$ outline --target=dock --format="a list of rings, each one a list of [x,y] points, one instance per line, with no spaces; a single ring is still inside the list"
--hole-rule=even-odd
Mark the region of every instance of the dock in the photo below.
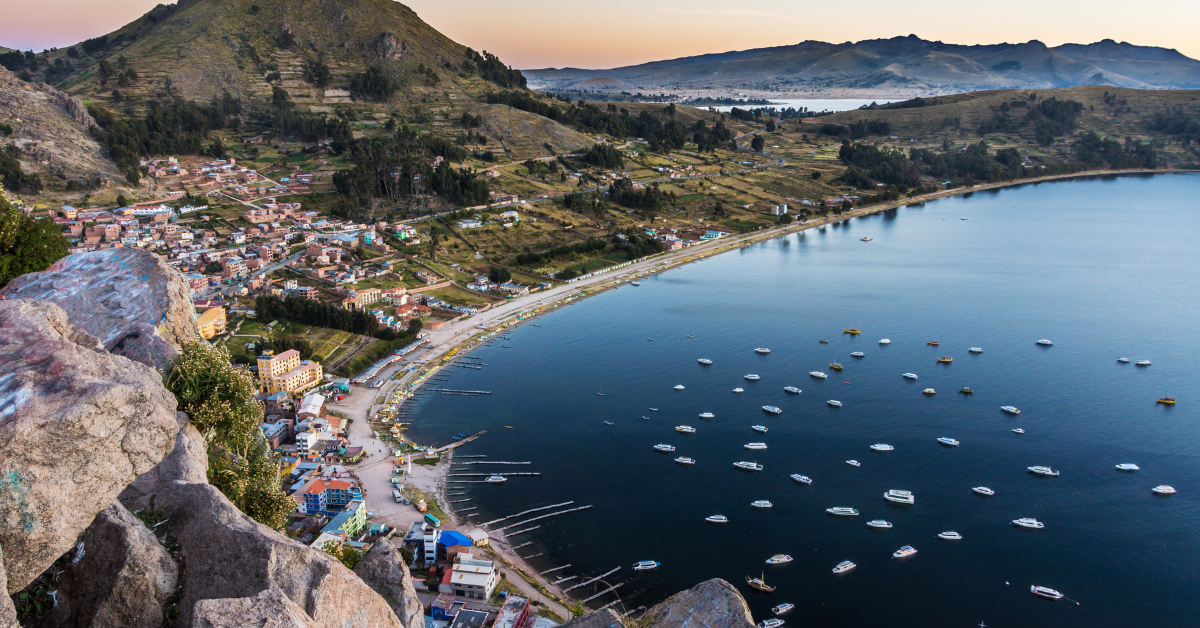
[[[473,441],[486,434],[488,430],[483,430],[456,442],[446,446],[432,450],[427,453],[435,453],[435,454],[446,451],[449,451]]]
[[[436,389],[440,393],[448,395],[476,396],[491,395],[492,391],[461,390],[449,389]]]
[[[543,510],[570,505],[575,503],[573,500],[559,504],[555,504],[547,506],[531,509],[512,515],[484,523],[480,525],[484,526],[499,522],[504,520]]]
[[[557,585],[561,583],[569,581],[578,578],[578,575],[566,577],[553,581],[552,584]]]
[[[498,530],[502,531],[515,526],[527,524],[539,520],[563,514],[589,509],[593,507],[592,505],[579,507],[570,509],[551,513],[523,521],[499,528]]]
[[[539,572],[539,575],[543,575],[547,574],[564,569],[568,568],[572,565],[568,564],[563,566],[553,568],[545,571]]]
[[[570,587],[563,590],[563,593],[569,592],[570,590],[591,584],[604,578],[620,570],[620,566],[601,575]]]
[[[626,584],[626,582],[622,582],[612,586],[593,595],[580,601],[581,604],[585,603],[602,596]]]
[[[531,461],[516,461],[518,462],[510,461],[470,461],[466,462],[461,462],[456,464],[467,465],[493,464],[502,465],[527,465],[531,464]]]
[[[518,531],[515,531],[511,533],[506,533],[506,536],[509,537],[529,532],[540,528],[540,525]]]
[[[511,472],[509,473],[456,473],[448,474],[448,477],[488,477],[496,475],[501,476],[541,476],[541,472]]]

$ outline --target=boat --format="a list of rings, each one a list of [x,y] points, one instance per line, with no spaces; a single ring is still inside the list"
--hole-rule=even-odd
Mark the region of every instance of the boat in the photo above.
[[[1001,406],[1001,410],[1007,413],[1015,415],[1019,415],[1021,412],[1019,409],[1013,406]]]
[[[681,384],[674,386],[674,390],[684,390],[685,388],[685,386]]]
[[[857,335],[861,333],[860,329],[855,328],[845,329],[844,327],[844,333],[855,335]]]
[[[884,452],[889,452],[894,450],[893,446],[883,443],[878,443],[870,446],[871,451]]]
[[[605,396],[605,393],[601,392],[603,391],[598,391],[598,396]]]
[[[937,357],[937,363],[952,363],[953,359],[953,357],[949,356],[945,356],[941,357]]]
[[[840,575],[846,573],[856,568],[856,564],[852,562],[848,561],[843,561],[833,568],[833,573],[836,575]]]
[[[777,407],[769,405],[765,405],[761,407],[766,412],[778,415],[782,413],[781,409]]]
[[[764,443],[760,442],[752,442],[744,445],[744,448],[748,450],[766,450],[768,446]]]
[[[511,426],[506,426],[508,425],[504,426],[504,428],[509,429],[513,429],[513,427]]]
[[[959,387],[959,392],[963,394],[973,394],[974,390],[970,387]]]
[[[751,503],[751,505],[756,508],[764,509],[773,507],[773,505],[770,501],[766,500],[757,500]]]
[[[859,515],[859,511],[853,508],[847,507],[833,507],[826,509],[826,512],[832,515],[837,516],[853,517]]]
[[[947,437],[937,437],[937,442],[947,446],[956,447],[960,445],[959,441],[955,439]]]
[[[659,567],[661,563],[654,561],[639,561],[632,566],[632,569],[636,571],[646,571],[653,570]]]
[[[697,360],[699,364],[706,365],[712,365],[713,361],[710,359],[705,358],[701,358]]]
[[[756,432],[765,433],[768,431],[768,428],[764,426],[760,425],[754,425],[750,428]]]
[[[914,380],[919,379],[917,375],[913,373],[904,373],[903,376],[905,378]]]
[[[891,489],[884,493],[885,499],[890,502],[906,505],[915,505],[915,497],[911,491]]]
[[[801,394],[802,390],[793,386],[789,386],[784,388],[785,391],[790,394]]]
[[[745,577],[747,585],[756,590],[767,592],[774,592],[777,587],[766,584],[764,579],[760,574],[760,578],[753,578],[749,576]]]
[[[829,368],[833,370],[840,371],[843,369],[843,366],[839,363],[834,362],[829,364]]]
[[[757,624],[757,628],[778,628],[785,624],[784,620],[775,618],[771,618],[763,621]]]
[[[759,375],[755,374],[748,374],[744,376],[744,380],[745,379],[749,381],[758,381],[762,378]]]
[[[640,417],[645,420],[649,420],[649,418],[650,417],[642,415],[644,416]]]
[[[1044,529],[1044,523],[1038,521],[1034,518],[1022,518],[1011,521],[1016,526],[1031,529]]]
[[[1176,489],[1168,485],[1160,485],[1151,489],[1153,493],[1163,495],[1171,495],[1176,493]]]
[[[781,603],[771,609],[773,614],[777,615],[782,615],[792,611],[795,607],[792,603]]]
[[[1033,595],[1047,599],[1054,600],[1059,600],[1065,597],[1061,592],[1050,588],[1036,585],[1031,585],[1030,591]]]
[[[880,345],[887,345],[891,343],[890,339],[884,338],[886,339],[881,339],[879,342]]]
[[[653,342],[655,340],[652,338],[648,338],[645,340]]]
[[[860,467],[861,465],[860,461],[854,460],[847,460],[846,463],[851,466],[856,467]]]
[[[491,475],[484,480],[486,483],[499,484],[505,483],[508,479],[506,477],[499,475]]]
[[[927,345],[934,346],[939,346],[940,343],[937,341],[927,341]]]
[[[728,523],[729,519],[723,515],[712,515],[705,518],[705,522],[721,524]]]
[[[615,425],[615,423],[611,421],[604,421],[605,424],[611,426]],[[455,440],[457,440],[462,437],[456,437]]]
[[[981,353],[983,352],[982,348],[978,347],[970,347],[968,350],[969,353]]]
[[[910,557],[916,554],[917,550],[911,546],[906,545],[901,548],[892,554],[894,559],[905,559]]]
[[[1123,463],[1115,465],[1115,468],[1120,471],[1137,471],[1141,469],[1138,465],[1131,463]]]
[[[635,286],[639,286],[641,285],[640,282],[636,281],[634,281],[630,283],[630,285]]]
[[[744,389],[739,387],[734,389],[733,390],[732,392],[736,393],[740,393],[744,392]]]
[[[936,390],[932,388],[927,388],[922,391],[924,395],[934,395],[936,394]]]
[[[1028,467],[1027,468],[1029,472],[1038,475],[1049,477],[1058,477],[1061,472],[1052,470],[1050,467],[1037,465]]]
[[[868,242],[873,241],[872,238],[868,237],[864,237],[859,239],[861,240],[859,241]]]
[[[841,407],[844,405],[838,400],[828,400],[826,404],[832,407]]]
[[[667,444],[661,443],[654,446],[653,448],[658,451],[663,452],[675,452],[676,448],[674,446]]]
[[[807,476],[800,474],[793,474],[789,477],[795,481],[803,484],[808,485],[812,484],[812,479]]]
[[[936,535],[941,539],[949,541],[958,541],[963,539],[962,535],[954,531],[946,531]]]
[[[733,464],[736,468],[749,471],[763,471],[763,465],[753,462],[744,461],[734,462]]]
[[[1129,363],[1130,359],[1126,357],[1119,357],[1117,360],[1118,363]]]
[[[1019,428],[1014,428],[1012,431],[1017,434],[1024,434],[1025,432],[1023,429]]]
[[[658,408],[649,408],[649,410],[653,412],[657,412],[658,410]]]
[[[760,347],[755,349],[755,353],[766,355],[771,353],[771,349],[767,348]]]
[[[1157,398],[1157,403],[1168,405],[1175,405],[1176,401],[1174,397],[1164,397],[1162,398]]]
[[[822,340],[824,339],[820,340],[819,339],[819,343],[823,344],[827,344],[830,342],[827,340]]]
[[[715,418],[715,414],[711,412],[704,412],[699,414],[699,418],[706,419],[711,419]]]
[[[1041,339],[1037,341],[1036,340],[1036,344],[1042,346],[1051,346],[1053,345],[1052,341],[1051,341],[1047,339]]]
[[[995,494],[994,490],[984,486],[979,486],[977,487],[973,487],[972,489],[975,493],[986,496],[994,496]]]
[[[869,527],[880,529],[889,529],[893,527],[893,524],[885,520],[881,519],[877,519],[866,522]]]
[[[1150,366],[1152,361],[1148,360],[1139,360],[1135,362],[1136,367],[1137,366]]]
[[[865,357],[865,353],[864,353],[860,351],[850,353],[851,357],[860,358]]]
[[[766,564],[775,565],[787,564],[793,561],[793,559],[791,556],[784,554],[778,554],[773,556],[766,560]]]
[[[690,466],[695,464],[695,460],[692,458],[680,456],[673,461],[682,465],[686,465]]]
[[[827,379],[827,374],[823,372],[819,371],[813,371],[808,374],[812,377],[819,379]]]
[[[695,428],[685,425],[675,426],[675,431],[677,432],[691,434],[696,432]]]

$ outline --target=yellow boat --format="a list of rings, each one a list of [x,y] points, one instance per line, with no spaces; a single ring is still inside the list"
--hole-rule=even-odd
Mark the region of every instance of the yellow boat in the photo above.
[[[938,346],[940,343],[937,341],[927,341],[927,345],[934,346]]]
[[[1157,403],[1169,405],[1175,405],[1176,401],[1174,397],[1165,397],[1163,398],[1158,398]]]
[[[513,427],[511,426],[503,426],[507,429],[513,429]]]
[[[839,371],[843,369],[843,366],[839,363],[834,362],[836,363],[831,363],[829,364],[829,368]]]
[[[953,359],[953,358],[948,356],[946,357],[941,357],[937,358],[937,362],[940,363],[952,363]]]
[[[760,591],[769,592],[775,591],[776,587],[771,585],[766,584],[762,574],[759,578],[753,578],[749,576],[746,576],[746,583],[752,588]]]
[[[936,392],[933,388],[926,388],[928,389],[924,389],[923,394],[929,395],[933,395],[937,393]]]
[[[844,333],[846,333],[856,335],[860,334],[861,332],[859,329],[855,328],[845,329],[844,327]]]

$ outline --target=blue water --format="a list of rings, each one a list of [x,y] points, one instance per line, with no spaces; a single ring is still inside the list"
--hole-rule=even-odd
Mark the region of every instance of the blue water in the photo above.
[[[824,626],[1081,626],[1200,625],[1197,587],[1200,582],[1200,377],[1200,174],[1076,179],[951,198],[776,239],[689,265],[561,309],[474,353],[492,366],[454,373],[449,388],[494,390],[492,397],[421,396],[410,435],[419,442],[446,441],[458,431],[490,430],[486,436],[459,451],[500,460],[530,460],[542,478],[515,478],[502,486],[466,485],[479,522],[570,499],[596,508],[539,522],[542,528],[515,538],[537,569],[573,564],[556,575],[594,576],[621,565],[610,579],[629,608],[651,603],[711,577],[723,577],[743,590],[758,621],[779,601],[797,604],[788,624]],[[1056,588],[1081,605],[1032,598],[1031,583]],[[893,507],[881,495],[890,488],[914,491],[915,507]],[[751,592],[743,578],[761,573],[779,589],[771,596]],[[828,506],[855,506],[862,516],[838,520],[823,513]],[[657,572],[636,575],[628,566],[646,558],[664,563]],[[1033,516],[1047,524],[1041,531],[1016,529],[1010,520]],[[764,560],[775,553],[791,554],[795,563],[764,570]],[[891,552],[908,543],[920,550],[910,561],[892,561]],[[1057,479],[1027,474],[1029,465],[1049,465],[1062,472]],[[731,466],[741,459],[763,463],[763,473],[742,473]],[[844,558],[859,566],[844,578],[829,573]],[[1179,489],[1173,497],[1154,496],[1148,489],[1165,482]],[[966,539],[952,544],[935,538],[943,530],[958,530]],[[708,525],[703,517],[720,512],[731,519],[726,526]],[[1154,361],[1148,368],[1115,362],[1118,356]],[[896,526],[881,532],[864,524],[884,517]],[[814,478],[812,486],[797,485],[787,475],[799,472]],[[651,450],[659,441],[677,445],[676,455]],[[698,459],[694,468],[671,463],[678,454]],[[744,451],[743,443],[766,441],[767,452]],[[1135,474],[1113,470],[1124,461],[1142,466]],[[877,441],[896,446],[890,454],[869,451]],[[997,491],[991,499],[971,493],[978,484]],[[756,498],[774,502],[769,512],[750,508]],[[956,449],[936,444],[941,435],[962,441]],[[761,412],[763,403],[783,408],[779,418]],[[1180,399],[1175,407],[1154,404],[1164,394]],[[696,435],[676,434],[679,423],[697,427]],[[1019,418],[1001,413],[1002,404],[1021,408]],[[831,373],[825,382],[807,376],[813,369]],[[826,367],[832,360],[846,365],[840,375]],[[798,397],[783,392],[788,384],[804,389]],[[957,395],[960,385],[974,387],[974,396]],[[934,362],[942,354],[955,357],[951,366]],[[860,327],[862,336],[842,334],[843,327]],[[749,430],[753,423],[770,427],[766,435]]]

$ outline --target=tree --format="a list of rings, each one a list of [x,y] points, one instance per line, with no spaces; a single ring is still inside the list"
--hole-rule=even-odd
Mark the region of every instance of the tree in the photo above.
[[[216,159],[222,159],[226,157],[227,153],[227,148],[220,138],[214,138],[210,145],[206,148],[205,153],[210,156]]]
[[[819,180],[822,176],[820,171],[814,170],[811,173],[810,177],[814,180]]]
[[[762,152],[765,146],[765,141],[761,135],[755,135],[751,142],[751,149],[755,152]]]
[[[69,244],[55,224],[48,220],[38,220],[27,216],[9,201],[0,185],[0,288],[14,278],[27,273],[44,271],[54,262],[66,255]]]
[[[430,231],[430,253],[429,255],[432,260],[436,260],[437,249],[439,242],[439,231],[437,225],[432,225]]]
[[[507,268],[496,266],[490,269],[488,277],[491,282],[499,284],[507,282],[511,280],[511,273]]]
[[[769,118],[767,122],[766,127],[766,132],[773,132],[777,129],[776,124],[773,118]]]
[[[418,318],[412,318],[407,329],[407,333],[411,338],[416,339],[423,327],[423,321]]]
[[[118,207],[127,207],[129,203],[127,197],[123,194],[119,194],[116,199],[116,203]]]
[[[334,540],[327,540],[320,549],[324,552],[336,558],[349,569],[354,569],[357,564],[362,560],[363,553],[355,548],[342,542]]]

